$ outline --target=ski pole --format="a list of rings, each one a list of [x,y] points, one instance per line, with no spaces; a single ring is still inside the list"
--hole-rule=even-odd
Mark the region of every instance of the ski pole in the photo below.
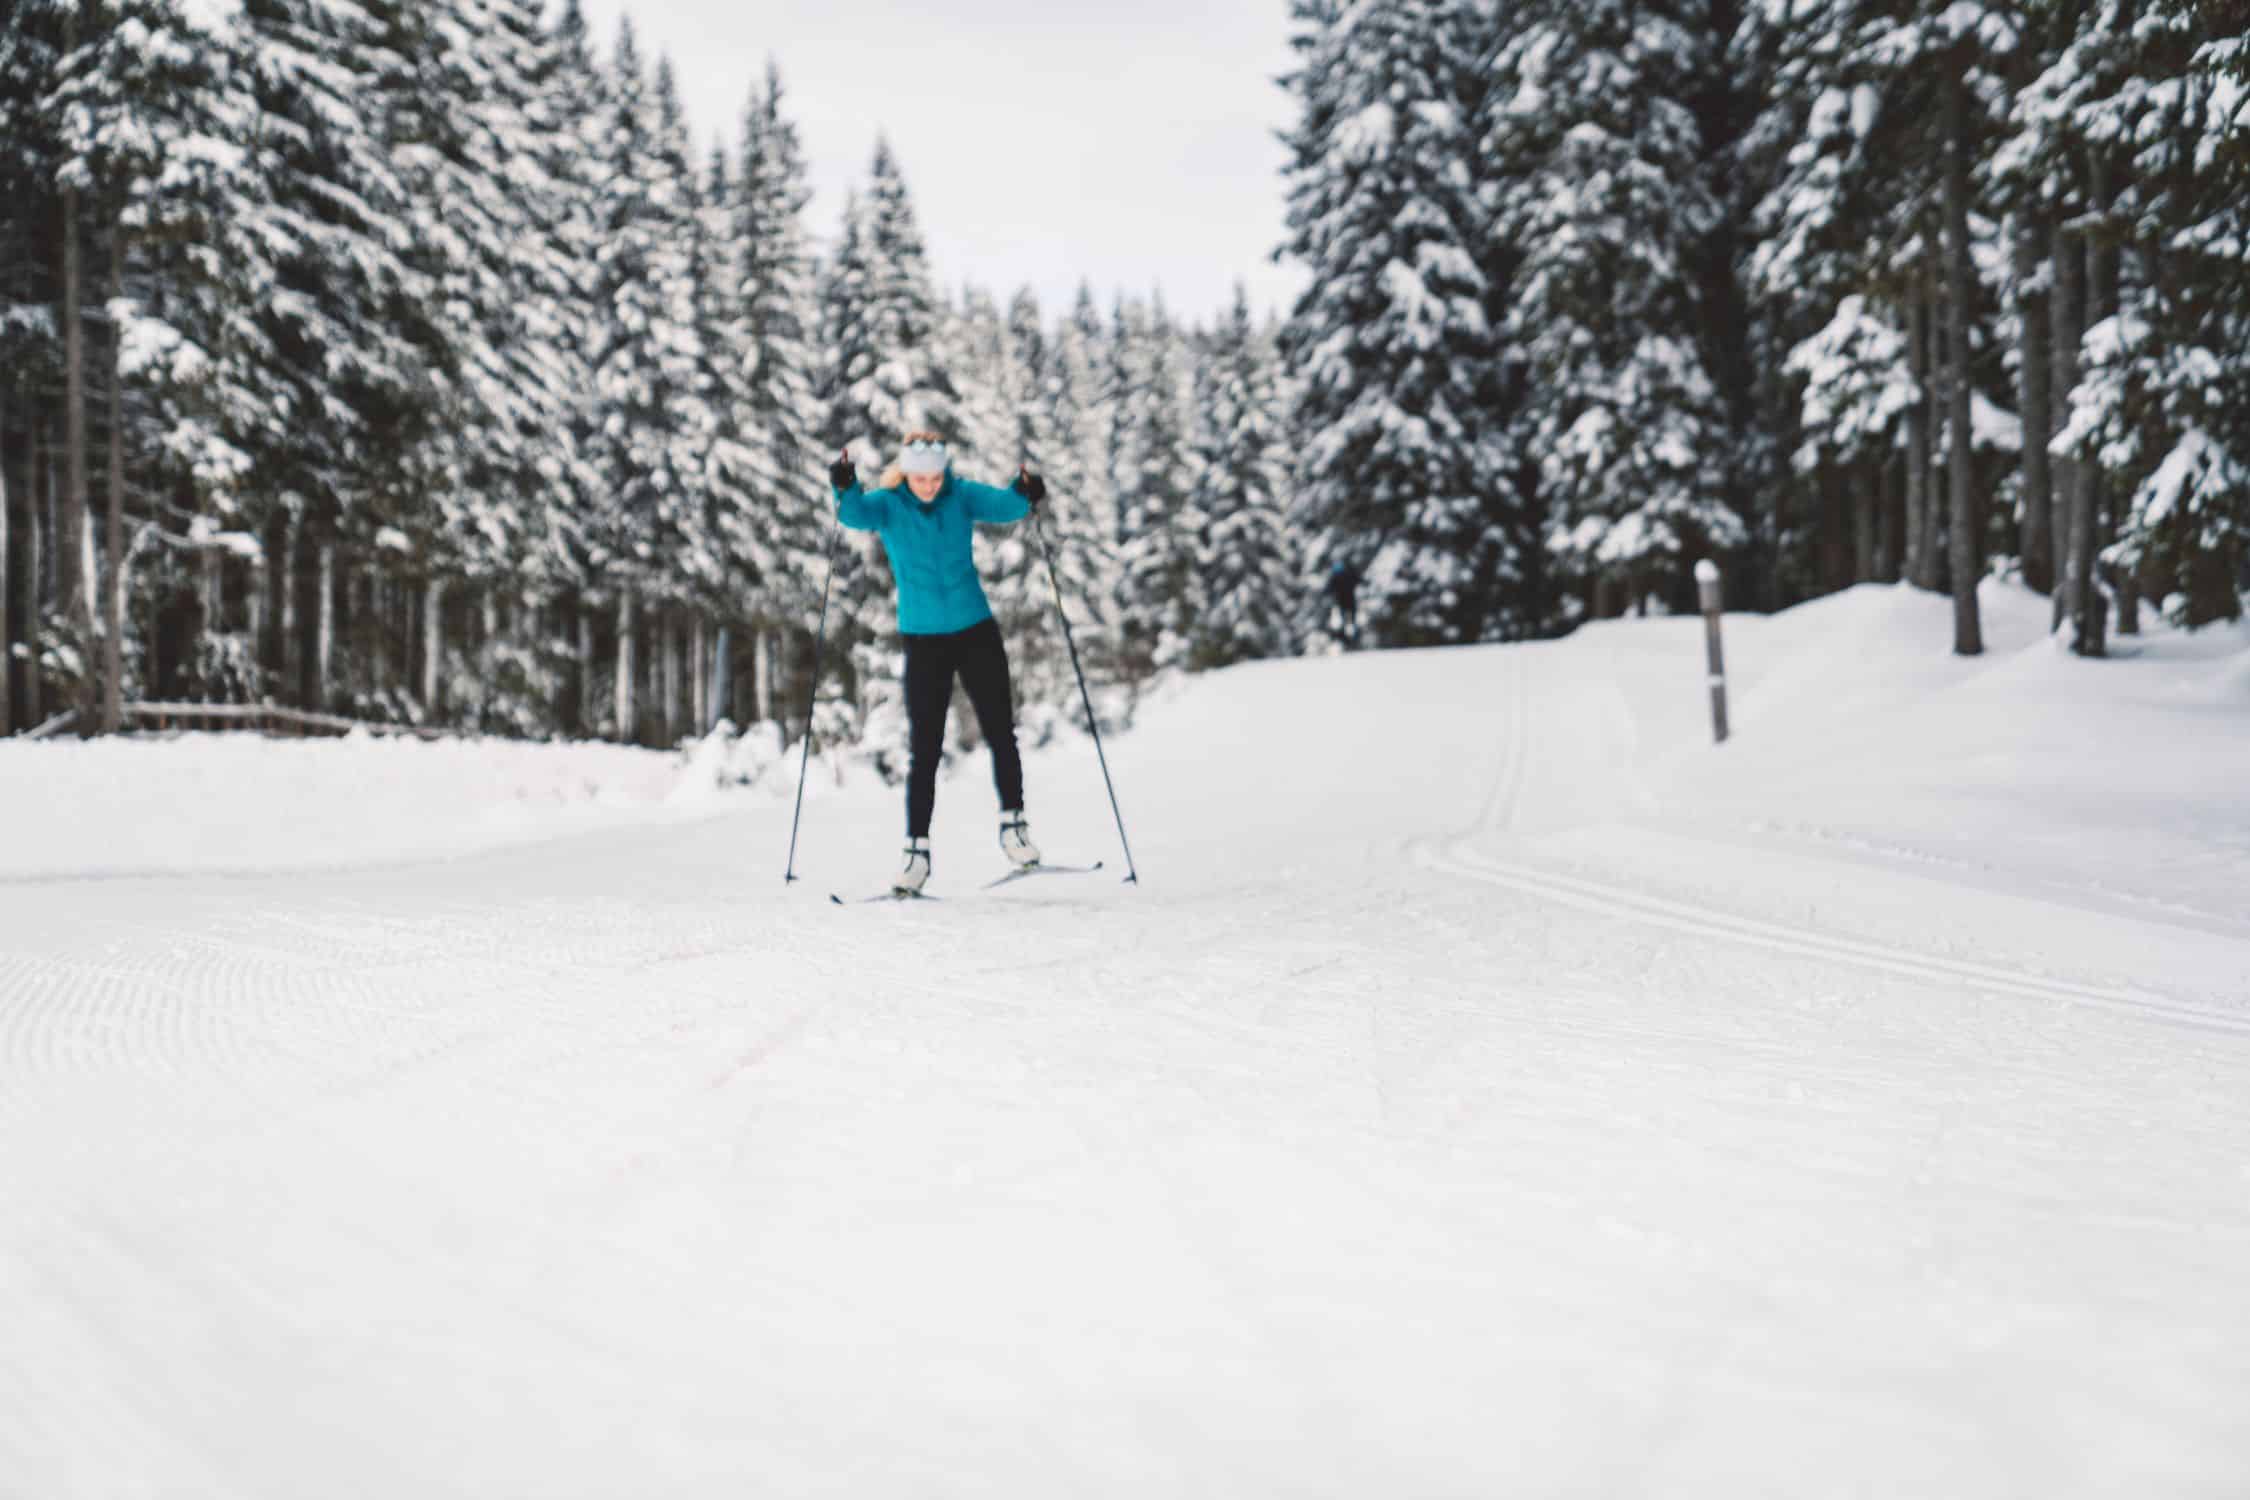
[[[832,536],[827,553],[827,567],[813,661],[803,744],[800,762],[800,778],[796,794],[785,886],[798,878],[794,873],[794,861],[805,781],[813,732],[813,721],[817,698],[817,687],[825,634],[825,622],[835,569],[836,549],[843,528],[839,525]]]
[[[1030,527],[1046,562],[1058,618],[1061,622],[1077,683],[1117,825],[1129,872],[1125,883],[1137,883],[1137,874],[1102,744],[1096,715],[1090,697],[1063,602],[1052,554],[1035,510]]]

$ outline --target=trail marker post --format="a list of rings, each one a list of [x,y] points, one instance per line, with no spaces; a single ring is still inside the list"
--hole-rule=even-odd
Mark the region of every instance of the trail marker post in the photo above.
[[[1723,744],[1729,736],[1726,684],[1721,634],[1722,602],[1721,578],[1717,566],[1707,558],[1694,565],[1701,606],[1706,626],[1707,656],[1707,677],[1711,699],[1715,743]]]

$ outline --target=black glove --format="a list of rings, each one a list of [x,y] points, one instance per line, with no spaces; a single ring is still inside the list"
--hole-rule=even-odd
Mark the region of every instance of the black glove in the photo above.
[[[857,482],[856,470],[847,449],[839,455],[836,462],[830,466],[829,475],[833,487],[838,490],[847,490],[853,487]]]
[[[1011,486],[1015,492],[1024,497],[1035,511],[1046,497],[1047,489],[1043,477],[1029,471],[1027,466],[1019,466],[1019,473]]]

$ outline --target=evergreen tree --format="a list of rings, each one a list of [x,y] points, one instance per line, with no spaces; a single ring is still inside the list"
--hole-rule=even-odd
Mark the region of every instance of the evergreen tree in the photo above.
[[[858,394],[872,389],[872,377],[878,360],[864,212],[856,191],[847,195],[835,250],[821,266],[818,289],[818,333],[816,401],[821,415],[821,444],[824,456],[849,451],[858,463],[881,465],[887,458],[873,415]]]
[[[1503,366],[1486,307],[1490,288],[1481,265],[1485,213],[1464,164],[1475,157],[1474,112],[1482,87],[1464,8],[1443,0],[1369,0],[1340,13],[1323,4],[1300,5],[1302,67],[1292,78],[1303,116],[1294,138],[1288,249],[1312,274],[1285,334],[1308,444],[1296,523],[1315,540],[1314,566],[1342,557],[1365,568],[1364,604],[1376,636],[1392,642],[1470,640],[1531,629],[1541,620],[1534,532],[1523,509],[1501,423]]]
[[[1594,4],[1533,7],[1501,44],[1489,149],[1500,182],[1494,229],[1514,263],[1501,336],[1524,361],[1525,394],[1515,425],[1523,450],[1535,456],[1556,566],[1592,595],[1606,589],[1617,605],[1684,575],[1686,560],[1744,545],[1748,531],[1724,503],[1733,430],[1705,344],[1712,321],[1699,271],[1706,241],[1719,228],[1719,205],[1690,99],[1709,87],[1718,63],[1706,19],[1695,1],[1649,7],[1599,0]]]
[[[955,427],[948,435],[962,452],[978,455],[975,477],[1006,483],[1022,453],[1018,423],[1027,384],[1009,332],[990,293],[973,285],[965,289],[959,308],[946,310],[939,342],[938,364],[945,369],[955,391]]]
[[[2092,604],[2092,567],[2113,518],[2116,538],[2105,553],[2125,629],[2143,585],[2167,600],[2167,614],[2187,625],[2238,618],[2250,547],[2250,433],[2239,368],[2250,331],[2250,298],[2241,290],[2250,262],[2244,190],[2250,183],[2249,133],[2240,122],[2244,45],[2239,37],[2207,42],[2197,15],[2178,7],[2146,11],[2111,1],[2095,6],[2077,36],[2025,95],[2020,112],[2089,162],[2090,210],[2103,216],[2086,258],[2087,312],[2078,385],[2064,395],[2057,448],[2075,460],[2080,489],[2071,497],[2067,587],[2082,609]],[[2100,640],[2082,620],[2077,633],[2081,650]],[[2111,518],[2098,513],[2098,494],[2115,497]]]
[[[706,550],[686,582],[707,607],[733,614],[776,573],[782,561],[771,545],[775,535],[758,486],[764,447],[752,427],[755,378],[737,279],[745,252],[736,239],[736,184],[724,147],[714,146],[701,186],[695,191],[690,280],[696,291],[697,345],[701,353],[699,382],[713,415],[703,474],[705,508],[698,531]]]
[[[1204,520],[1198,569],[1203,604],[1190,623],[1189,666],[1201,669],[1285,654],[1293,645],[1290,621],[1298,605],[1298,574],[1284,517],[1287,452],[1276,373],[1277,354],[1253,327],[1246,292],[1238,283],[1234,304],[1198,365],[1202,398],[1197,404],[1201,461],[1191,509]]]
[[[443,0],[396,13],[394,51],[408,67],[392,121],[418,266],[446,315],[433,328],[444,407],[422,464],[434,507],[411,506],[392,518],[471,577],[553,583],[568,575],[572,557],[573,407],[584,378],[565,312],[577,294],[571,244],[563,232],[563,189],[549,174],[550,140],[559,125],[546,86],[549,44],[531,0]]]
[[[1151,308],[1121,299],[1115,316],[1112,348],[1115,383],[1110,449],[1117,493],[1118,543],[1116,663],[1128,681],[1136,683],[1185,662],[1189,633],[1201,604],[1195,565],[1201,518],[1193,509],[1184,380],[1192,378],[1181,342],[1160,297]]]
[[[1085,669],[1097,679],[1120,677],[1115,617],[1117,512],[1110,428],[1116,393],[1109,338],[1090,288],[1081,284],[1068,317],[1055,330],[1036,372],[1036,429],[1026,441],[1042,456],[1051,494],[1038,523],[1047,551],[1036,562],[1043,575],[1051,559],[1055,577],[1033,579],[1033,589],[1044,588],[1050,605],[1059,589]],[[1070,680],[1067,647],[1058,659],[1051,639],[1049,703],[1059,703],[1066,718],[1074,714],[1075,683]]]
[[[783,114],[783,87],[778,67],[770,65],[762,89],[754,93],[743,122],[735,233],[737,314],[743,366],[749,378],[743,423],[752,458],[748,481],[752,511],[767,518],[773,566],[758,588],[761,607],[777,619],[800,620],[817,609],[818,575],[829,519],[821,473],[827,462],[820,452],[819,409],[813,383],[815,373],[813,268],[801,216],[810,196],[803,151],[795,124]]]
[[[673,589],[706,492],[705,463],[716,422],[703,390],[691,194],[668,83],[669,69],[659,69],[654,86],[645,75],[630,20],[623,21],[612,61],[611,103],[603,118],[597,181],[602,196],[605,232],[595,262],[594,302],[609,314],[596,328],[590,370],[598,405],[590,452],[602,479],[598,524],[590,539],[595,565],[612,585],[658,591]]]
[[[1057,329],[1044,377],[1040,405],[1054,445],[1046,471],[1055,489],[1070,497],[1071,513],[1084,519],[1089,538],[1104,547],[1116,534],[1110,415],[1116,396],[1115,367],[1107,333],[1090,288],[1081,284],[1068,318]]]
[[[927,263],[927,254],[906,185],[887,140],[879,138],[871,167],[862,226],[870,317],[869,336],[877,363],[855,387],[851,398],[866,414],[869,435],[887,455],[906,431],[927,428],[952,435],[958,424],[955,410],[958,399],[939,354],[940,312]]]

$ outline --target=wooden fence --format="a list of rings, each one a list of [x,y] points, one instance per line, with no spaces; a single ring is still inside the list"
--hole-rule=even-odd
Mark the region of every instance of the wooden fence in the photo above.
[[[343,735],[358,731],[377,736],[410,735],[427,740],[459,737],[456,730],[358,720],[277,705],[255,704],[135,703],[122,706],[122,714],[128,729],[152,729],[159,732],[176,729],[247,730],[300,735]],[[51,718],[24,736],[30,740],[49,737],[68,731],[77,722],[76,710]]]

